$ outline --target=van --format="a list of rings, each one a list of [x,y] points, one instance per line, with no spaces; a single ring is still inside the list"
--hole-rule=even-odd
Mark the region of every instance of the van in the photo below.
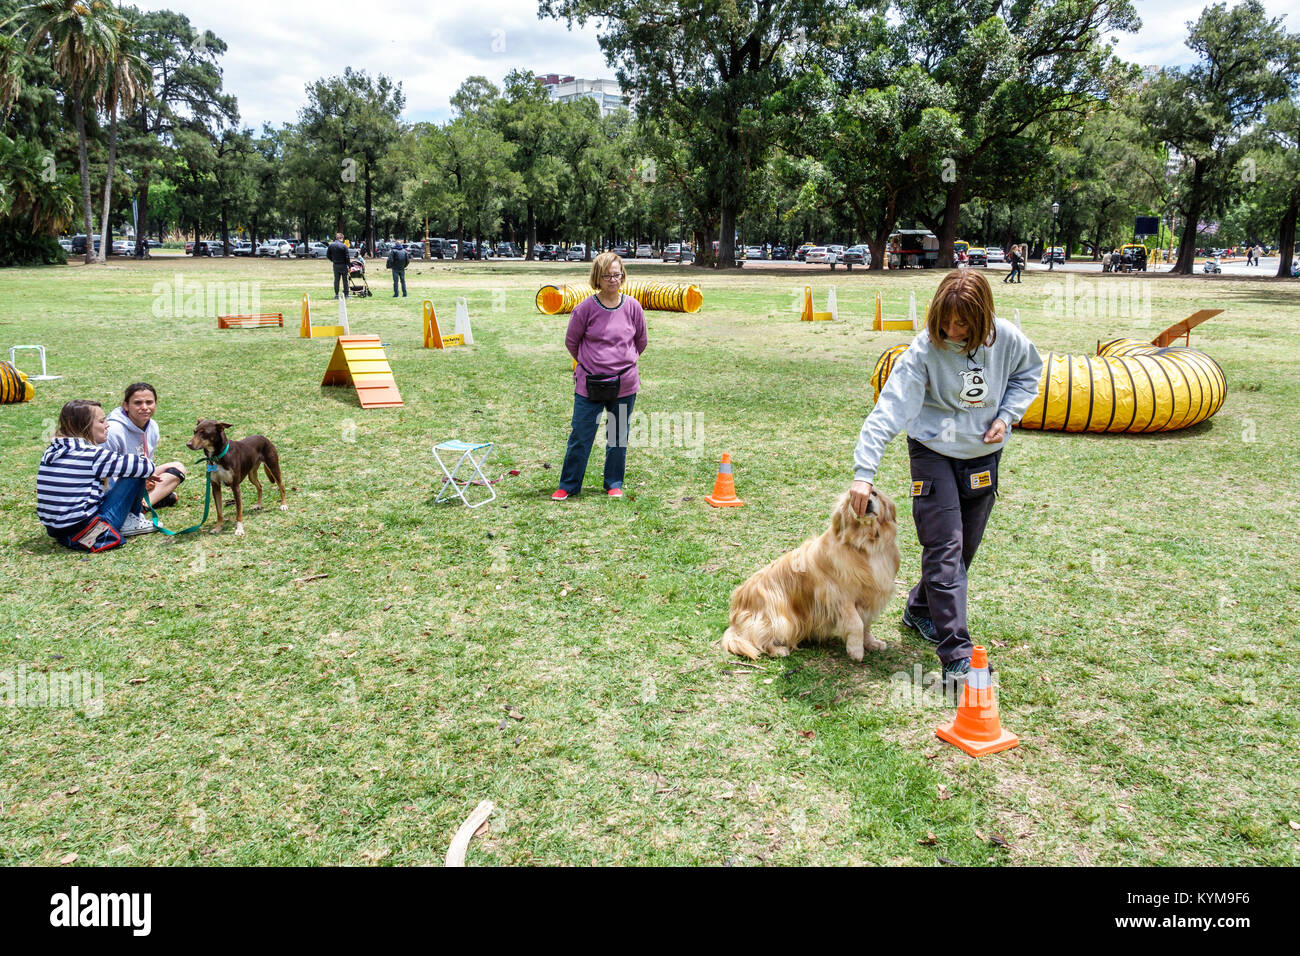
[[[441,238],[431,238],[427,240],[430,258],[445,259],[454,257],[455,253],[454,249],[448,240]]]

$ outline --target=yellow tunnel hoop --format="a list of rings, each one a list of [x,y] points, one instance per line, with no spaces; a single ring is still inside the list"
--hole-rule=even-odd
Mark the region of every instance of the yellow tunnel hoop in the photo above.
[[[1158,346],[1129,339],[1117,339],[1100,346],[1096,356],[1049,353],[1045,359],[1038,394],[1018,425],[1025,429],[1104,433],[1148,433],[1183,429],[1207,420],[1221,408],[1226,396],[1226,378],[1219,364],[1204,352],[1183,346]],[[901,344],[889,349],[879,357],[871,378],[876,400],[898,359],[909,345]]]
[[[644,309],[693,313],[701,311],[703,299],[700,287],[692,283],[660,282],[645,280],[628,280],[622,287],[623,292],[639,301]],[[550,315],[570,313],[582,301],[595,291],[588,283],[559,285],[546,285],[539,289],[535,298],[537,311]]]

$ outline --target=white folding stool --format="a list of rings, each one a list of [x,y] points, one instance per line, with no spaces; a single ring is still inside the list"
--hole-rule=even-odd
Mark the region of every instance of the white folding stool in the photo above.
[[[445,476],[443,487],[436,498],[435,504],[450,499],[453,495],[458,496],[467,507],[474,508],[490,502],[496,497],[494,488],[482,471],[482,467],[491,451],[493,442],[473,443],[454,440],[447,440],[433,446],[433,454]],[[466,483],[467,488],[474,480],[475,475],[489,491],[488,497],[473,504],[469,502],[456,477],[458,470],[467,463],[472,467],[472,476]],[[459,453],[459,457],[450,472],[441,457],[440,452]],[[481,456],[476,454],[482,450]]]

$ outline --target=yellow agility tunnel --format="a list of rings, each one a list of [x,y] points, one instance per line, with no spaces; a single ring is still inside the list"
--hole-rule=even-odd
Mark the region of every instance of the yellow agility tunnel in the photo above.
[[[621,291],[639,301],[643,308],[651,310],[696,313],[702,308],[703,297],[699,286],[691,283],[661,282],[645,280],[629,280],[623,284]],[[587,283],[558,286],[550,285],[544,286],[537,292],[535,301],[538,311],[550,315],[570,313],[582,301],[596,291]]]
[[[1045,360],[1037,396],[1018,425],[1025,429],[1104,433],[1111,432],[1143,433],[1178,430],[1205,421],[1217,412],[1226,398],[1226,379],[1220,366],[1208,354],[1189,347],[1144,343],[1129,339],[1118,339],[1100,346],[1096,356],[1049,353]],[[889,349],[878,359],[871,379],[877,399],[897,359],[909,345],[903,344]]]

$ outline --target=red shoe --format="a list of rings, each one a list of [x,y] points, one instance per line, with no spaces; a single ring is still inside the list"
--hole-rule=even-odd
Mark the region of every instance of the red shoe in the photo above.
[[[552,496],[552,500],[557,501],[561,501],[565,500],[569,497],[569,493],[562,489],[557,489]]]
[[[623,498],[623,492],[621,488],[608,489],[607,494],[608,496],[614,498]]]

